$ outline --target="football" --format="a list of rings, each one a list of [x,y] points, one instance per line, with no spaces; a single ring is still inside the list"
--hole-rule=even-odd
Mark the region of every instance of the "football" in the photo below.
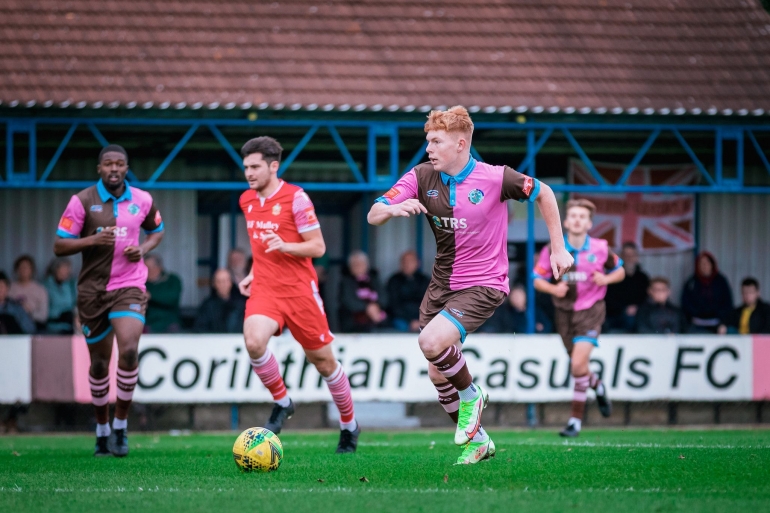
[[[266,472],[277,470],[281,464],[283,457],[283,450],[281,440],[271,431],[261,427],[253,427],[242,432],[235,441],[233,448],[233,456],[236,463],[241,470],[247,472],[255,471]]]

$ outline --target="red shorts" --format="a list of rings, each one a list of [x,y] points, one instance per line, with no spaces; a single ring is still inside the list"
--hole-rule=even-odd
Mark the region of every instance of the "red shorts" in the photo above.
[[[252,295],[246,302],[245,318],[254,315],[261,315],[266,316],[276,321],[279,327],[275,335],[280,335],[284,327],[288,327],[292,335],[305,349],[316,350],[326,346],[334,340],[334,335],[331,333],[320,296],[313,294],[298,297],[282,298],[271,297],[264,294]]]

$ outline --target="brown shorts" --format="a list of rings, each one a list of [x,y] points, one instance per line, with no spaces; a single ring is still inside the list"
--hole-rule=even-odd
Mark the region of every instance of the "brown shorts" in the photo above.
[[[420,325],[423,329],[435,316],[441,314],[450,320],[460,330],[461,342],[465,341],[466,335],[475,331],[484,323],[505,300],[506,294],[499,290],[482,286],[476,286],[461,290],[453,291],[440,286],[433,281],[431,281],[420,306]]]
[[[111,319],[126,317],[132,317],[144,323],[148,299],[147,293],[133,286],[112,291],[102,291],[95,294],[79,294],[77,300],[78,314],[87,343],[92,344],[101,341],[112,331]]]
[[[566,310],[556,308],[554,318],[556,330],[561,337],[568,354],[571,354],[574,344],[578,342],[589,342],[598,348],[598,337],[601,332],[601,327],[605,319],[606,311],[605,303],[603,300],[597,302],[591,307],[585,310],[578,311]]]

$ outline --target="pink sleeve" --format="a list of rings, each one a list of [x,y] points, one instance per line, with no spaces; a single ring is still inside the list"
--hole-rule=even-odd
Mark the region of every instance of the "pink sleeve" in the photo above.
[[[374,202],[384,203],[388,205],[397,204],[407,200],[417,198],[417,194],[418,188],[416,175],[414,169],[413,169],[407,173],[387,192],[382,196],[378,198]]]
[[[73,195],[70,200],[60,220],[57,231],[57,236],[64,238],[78,238],[82,230],[85,218],[85,210],[83,205],[78,196]]]
[[[533,271],[533,277],[546,280],[550,280],[553,276],[550,260],[550,246],[544,246],[541,252],[538,260]]]
[[[296,192],[293,200],[292,209],[297,229],[300,234],[320,228],[320,224],[316,215],[314,206],[308,195],[302,189]]]

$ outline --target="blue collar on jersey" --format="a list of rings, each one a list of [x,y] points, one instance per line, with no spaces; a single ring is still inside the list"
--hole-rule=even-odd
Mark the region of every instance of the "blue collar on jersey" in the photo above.
[[[449,203],[452,207],[456,205],[456,184],[461,183],[467,178],[474,169],[477,163],[477,162],[471,155],[468,162],[458,175],[454,176],[449,175],[441,171],[441,178],[443,183],[449,186]]]
[[[590,236],[586,235],[586,238],[583,247],[578,250],[571,246],[568,240],[568,236],[564,234],[565,247],[569,253],[574,253],[588,251],[590,247]]]
[[[109,192],[104,185],[102,180],[100,179],[96,185],[99,196],[102,202],[105,203],[111,199],[113,200],[113,212],[116,219],[118,216],[118,204],[123,201],[128,201],[132,200],[132,195],[128,181],[124,181],[125,187],[125,191],[120,197],[116,197]]]

